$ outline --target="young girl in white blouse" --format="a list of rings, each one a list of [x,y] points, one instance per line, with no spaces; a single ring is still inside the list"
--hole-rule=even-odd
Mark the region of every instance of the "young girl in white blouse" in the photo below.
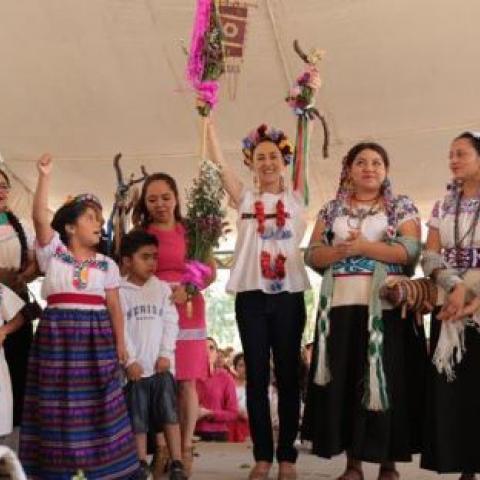
[[[50,224],[48,208],[48,190],[52,167],[52,157],[44,154],[37,163],[39,175],[32,209],[37,241],[37,261],[45,276],[42,286],[42,296],[47,300],[47,306],[40,320],[30,355],[24,414],[21,431],[20,457],[29,479],[69,479],[79,470],[92,479],[135,478],[139,467],[132,433],[119,377],[119,363],[126,360],[123,322],[118,293],[120,277],[116,264],[109,258],[96,252],[102,228],[101,205],[94,195],[80,195],[69,201],[58,210]]]

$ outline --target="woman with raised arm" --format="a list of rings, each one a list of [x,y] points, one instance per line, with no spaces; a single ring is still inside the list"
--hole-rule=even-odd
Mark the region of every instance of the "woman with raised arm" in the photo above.
[[[238,212],[237,235],[233,265],[226,290],[236,295],[235,303],[236,317],[244,353],[247,375],[247,407],[256,463],[249,476],[249,480],[262,480],[268,478],[274,456],[274,445],[270,415],[268,391],[270,380],[270,357],[272,352],[278,387],[280,431],[276,452],[279,468],[279,480],[297,479],[295,467],[297,453],[294,444],[298,432],[300,403],[299,376],[300,345],[305,322],[304,291],[310,287],[299,246],[305,232],[306,224],[303,218],[303,201],[300,193],[292,190],[286,178],[286,165],[293,159],[293,148],[283,132],[263,125],[251,133],[243,142],[244,161],[253,175],[253,188],[244,185],[224,159],[212,120],[208,120],[208,141],[212,160],[220,166],[225,189]]]
[[[380,464],[378,480],[394,480],[400,477],[395,467],[395,461],[410,461],[412,453],[420,447],[419,431],[414,430],[421,424],[420,407],[423,401],[422,389],[426,355],[423,329],[416,326],[412,318],[402,319],[400,309],[394,309],[380,300],[380,288],[386,281],[402,275],[412,274],[420,251],[420,225],[417,208],[407,196],[393,196],[388,175],[390,162],[385,149],[376,143],[361,143],[354,146],[345,157],[337,196],[320,210],[306,255],[306,262],[323,274],[315,342],[303,424],[303,437],[312,441],[312,452],[326,459],[347,451],[346,471],[337,480],[363,480],[361,460]]]
[[[109,258],[97,252],[102,230],[102,208],[98,199],[90,194],[78,195],[58,209],[50,223],[48,207],[48,193],[53,161],[47,153],[37,161],[38,178],[33,207],[33,218],[37,240],[36,251],[39,267],[45,275],[42,285],[42,296],[48,301],[37,328],[30,355],[20,441],[20,457],[29,479],[71,479],[80,469],[88,479],[137,479],[139,468],[134,441],[121,384],[119,362],[126,362],[126,354],[123,321],[118,292],[120,277],[117,265]]]

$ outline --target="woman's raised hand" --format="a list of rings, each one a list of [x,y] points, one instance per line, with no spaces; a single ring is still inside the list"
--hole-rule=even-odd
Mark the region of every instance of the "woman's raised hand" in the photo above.
[[[321,88],[322,82],[318,68],[314,66],[313,65],[310,69],[310,77],[309,86],[316,91]]]
[[[44,153],[37,161],[37,166],[38,172],[42,175],[48,175],[51,173],[53,166],[53,158],[51,154],[47,153]]]

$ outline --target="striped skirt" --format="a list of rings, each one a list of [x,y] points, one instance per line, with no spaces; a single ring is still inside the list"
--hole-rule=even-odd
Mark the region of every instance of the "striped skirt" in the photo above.
[[[20,458],[29,479],[56,480],[69,480],[80,469],[88,479],[133,479],[137,477],[138,463],[133,436],[119,377],[119,369],[110,318],[106,309],[94,310],[47,308],[39,324],[30,355],[20,442]]]

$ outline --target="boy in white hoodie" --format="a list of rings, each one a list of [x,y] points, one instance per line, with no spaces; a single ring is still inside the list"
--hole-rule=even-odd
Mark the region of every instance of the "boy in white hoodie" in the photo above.
[[[178,331],[178,316],[176,308],[170,299],[172,292],[168,284],[158,279],[154,274],[157,264],[158,243],[156,237],[142,231],[133,231],[123,237],[120,251],[122,264],[128,273],[122,280],[120,288],[120,299],[125,322],[125,338],[128,355],[126,370],[128,381],[126,389],[127,402],[136,439],[137,450],[144,478],[148,478],[150,471],[146,460],[147,454],[147,432],[164,433],[172,460],[169,473],[170,480],[182,480],[186,478],[181,460],[181,439],[177,413],[176,384],[170,369],[172,365]]]

